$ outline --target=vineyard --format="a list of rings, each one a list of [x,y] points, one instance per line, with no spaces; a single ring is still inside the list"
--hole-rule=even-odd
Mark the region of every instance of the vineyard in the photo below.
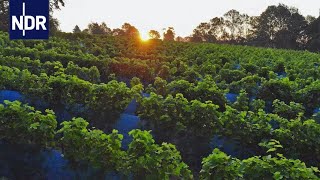
[[[320,179],[320,89],[320,54],[303,51],[272,49],[230,45],[152,40],[146,41],[103,35],[94,35],[79,33],[58,33],[47,41],[10,41],[8,34],[0,31],[0,175],[13,179],[25,178],[38,179],[48,178],[57,179],[65,178],[80,179],[86,176],[96,179],[142,179],[308,179]],[[60,167],[54,167],[16,167],[7,156],[5,149],[11,146],[17,160],[20,155],[25,166],[39,162],[43,164],[44,160],[30,160],[30,156],[37,154],[52,156],[52,152],[59,157]]]

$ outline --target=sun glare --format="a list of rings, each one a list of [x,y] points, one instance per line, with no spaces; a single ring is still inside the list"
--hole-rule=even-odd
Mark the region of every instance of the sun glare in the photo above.
[[[140,39],[143,41],[148,41],[150,38],[148,34],[147,33],[144,33],[140,34]]]

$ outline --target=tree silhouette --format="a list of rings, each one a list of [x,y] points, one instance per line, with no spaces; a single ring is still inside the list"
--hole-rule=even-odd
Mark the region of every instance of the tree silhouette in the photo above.
[[[306,18],[306,20],[308,23],[309,24],[313,23],[316,19],[317,21],[317,18],[313,16],[309,15],[307,15]]]
[[[201,23],[201,24],[197,26],[197,28],[193,31],[193,35],[192,35],[190,40],[193,42],[204,42],[202,41],[209,42],[215,42],[216,40],[216,38],[213,31],[213,28],[212,28],[210,23]]]
[[[102,35],[100,34],[110,35],[112,34],[112,30],[106,25],[107,24],[103,22],[103,23],[100,24],[96,23],[90,23],[88,26],[88,33],[91,34],[98,34]]]
[[[255,28],[255,33],[257,38],[256,41],[258,45],[262,45],[268,47],[287,48],[291,48],[295,49],[299,46],[298,41],[302,34],[303,30],[306,26],[307,22],[303,16],[299,14],[298,10],[294,8],[290,8],[282,4],[277,5],[279,6],[269,6],[261,15],[258,19],[258,22]]]
[[[81,33],[81,30],[78,25],[76,25],[73,30],[73,33]]]
[[[306,32],[306,33],[308,37],[308,41],[306,46],[307,48],[308,49],[312,51],[320,51],[320,17],[315,20],[307,27]]]
[[[153,39],[160,39],[160,33],[158,31],[154,30],[150,30],[149,33],[148,32],[150,38]]]
[[[57,32],[60,31],[59,26],[60,24],[57,18],[53,18],[50,14],[50,18],[48,19],[50,19],[49,23],[50,31],[49,31],[51,35],[53,35]]]
[[[186,38],[188,41],[197,42],[211,42],[219,43],[240,44],[267,47],[293,49],[309,49],[313,51],[317,50],[316,46],[318,45],[318,26],[319,20],[312,16],[307,16],[305,17],[300,14],[297,8],[285,6],[283,3],[276,6],[270,6],[259,16],[249,16],[246,14],[242,14],[236,10],[231,10],[225,13],[223,17],[214,17],[208,22],[200,23],[193,31],[192,35]]]
[[[0,3],[0,31],[8,31],[9,29],[9,1],[7,0],[1,0]]]
[[[124,36],[134,39],[138,39],[140,38],[140,34],[137,28],[128,23],[124,23],[122,26],[123,34]]]
[[[175,36],[175,32],[173,27],[169,27],[166,31],[167,32],[164,32],[163,36],[163,40],[170,41],[174,41]]]
[[[50,6],[50,11],[53,12],[53,10],[60,10],[62,5],[63,8],[65,5],[64,0],[50,0],[50,4],[49,2]]]
[[[121,28],[117,28],[112,30],[112,35],[115,36],[124,36],[125,34],[124,30],[120,29]]]
[[[184,38],[180,36],[178,36],[178,38],[177,36],[175,40],[178,42],[183,42],[187,41],[186,38]]]
[[[225,26],[225,20],[222,18],[216,17],[210,20],[210,32],[212,33],[212,37],[213,36],[217,39],[223,40],[223,37],[225,33],[225,29],[224,24]]]
[[[245,14],[240,14],[240,12],[235,10],[231,10],[224,14],[224,23],[226,30],[225,29],[227,36],[228,40],[231,41],[238,42],[246,38],[248,30],[249,20],[249,16]]]

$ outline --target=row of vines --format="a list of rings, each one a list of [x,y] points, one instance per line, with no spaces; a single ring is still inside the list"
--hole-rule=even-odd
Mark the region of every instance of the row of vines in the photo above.
[[[137,179],[191,179],[195,178],[206,179],[319,179],[320,146],[320,55],[307,52],[267,49],[239,46],[169,42],[154,40],[147,42],[97,35],[90,35],[59,33],[48,41],[10,41],[7,34],[0,32],[0,90],[12,90],[19,91],[30,99],[39,99],[48,103],[52,107],[63,106],[77,111],[82,110],[78,115],[82,117],[62,122],[59,128],[54,112],[50,110],[42,112],[19,102],[8,102],[0,106],[0,138],[11,143],[24,144],[32,144],[40,148],[55,148],[61,150],[65,157],[76,164],[86,163],[104,170],[120,172],[125,177],[133,177]],[[122,135],[115,130],[105,129],[109,116],[118,117],[133,99],[138,103],[137,115],[144,121],[143,128],[152,130],[152,136],[150,131],[132,130],[129,134],[133,139],[126,150],[121,147]],[[201,152],[195,165],[189,156],[201,142],[207,145],[216,136],[230,139],[242,145],[246,157],[231,156],[217,148]],[[229,99],[231,95],[235,97],[233,102]]]

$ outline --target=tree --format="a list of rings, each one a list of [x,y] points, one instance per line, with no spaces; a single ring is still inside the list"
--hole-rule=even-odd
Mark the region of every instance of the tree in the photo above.
[[[257,33],[256,33],[259,26],[259,16],[253,16],[249,17],[249,26],[247,38],[247,43],[250,44],[254,42],[257,38]]]
[[[249,33],[249,29],[250,27],[249,23],[250,18],[248,15],[244,14],[240,14],[238,11],[234,10],[230,10],[223,16],[225,17],[216,17],[210,20],[210,22],[204,23],[200,23],[197,27],[193,32],[192,36],[190,37],[190,41],[195,42],[218,42],[216,41],[225,42],[234,42],[236,43],[244,41],[247,37]]]
[[[9,5],[9,1],[7,0],[1,0],[0,3],[0,31],[8,31],[9,27],[9,22],[8,17],[9,19],[9,13],[8,9]]]
[[[319,18],[313,21],[306,29],[306,33],[308,37],[307,44],[306,46],[308,50],[315,51],[320,51],[320,16]]]
[[[73,30],[73,33],[81,33],[81,30],[77,24]]]
[[[218,39],[222,39],[221,38],[224,33],[224,21],[226,21],[222,18],[216,17],[210,20],[210,24],[212,35]]]
[[[140,38],[140,34],[137,28],[128,23],[124,23],[122,26],[122,31],[124,36],[135,39],[139,39]]]
[[[50,7],[49,5],[50,9],[50,12],[53,12],[53,10],[60,10],[62,5],[63,8],[65,5],[64,0],[50,0]]]
[[[168,27],[170,28],[167,28],[166,32],[163,33],[163,40],[170,41],[174,41],[175,36],[175,32],[173,27]]]
[[[186,42],[186,38],[184,38],[180,36],[178,36],[178,38],[177,36],[175,40],[178,42]]]
[[[308,23],[309,24],[313,23],[317,18],[313,16],[309,15],[307,15],[306,18],[306,20]]]
[[[124,32],[125,33],[122,29],[118,28],[114,29],[112,31],[112,36],[124,36]]]
[[[268,47],[287,48],[291,48],[295,49],[299,47],[299,40],[301,39],[303,31],[307,24],[305,18],[299,13],[297,9],[293,8],[290,8],[282,4],[277,5],[279,6],[269,6],[261,15],[258,19],[255,28],[255,33],[257,44]]]
[[[200,31],[196,29],[193,31],[193,32],[192,36],[189,37],[189,41],[192,42],[203,42],[203,37]]]
[[[106,23],[102,22],[104,23],[101,23],[101,25],[97,23],[90,23],[88,26],[88,32],[91,34],[104,34],[111,35],[112,32],[110,28],[108,27],[107,27]]]
[[[286,29],[278,32],[276,35],[275,39],[275,43],[277,48],[297,49],[298,49],[305,44],[303,40],[304,40],[305,32],[305,28],[307,27],[308,23],[304,17],[300,14],[299,13],[297,9],[291,8],[288,10],[292,13],[288,21]]]
[[[225,20],[224,24],[228,35],[228,39],[232,41],[236,41],[242,38],[245,38],[247,32],[249,20],[249,16],[245,14],[239,14],[241,13],[235,10],[231,10],[224,14],[224,20]]]
[[[152,39],[160,39],[160,33],[158,31],[154,30],[150,30],[149,33],[149,37]]]
[[[240,13],[238,11],[234,10],[232,10],[228,11],[228,12],[224,14],[225,21],[225,25],[228,29],[230,33],[229,32],[229,37],[232,41],[234,39],[236,35],[236,31],[237,25],[241,22],[240,19]]]
[[[201,42],[203,41],[208,42],[214,42],[216,41],[216,37],[215,37],[211,27],[211,24],[209,23],[201,23],[201,24],[197,26],[197,27],[193,32],[193,36],[192,34],[191,41],[194,42]]]
[[[50,23],[49,21],[50,27],[50,34],[53,34],[59,31],[60,31],[59,26],[60,24],[57,18],[52,18],[54,17],[50,16]]]

